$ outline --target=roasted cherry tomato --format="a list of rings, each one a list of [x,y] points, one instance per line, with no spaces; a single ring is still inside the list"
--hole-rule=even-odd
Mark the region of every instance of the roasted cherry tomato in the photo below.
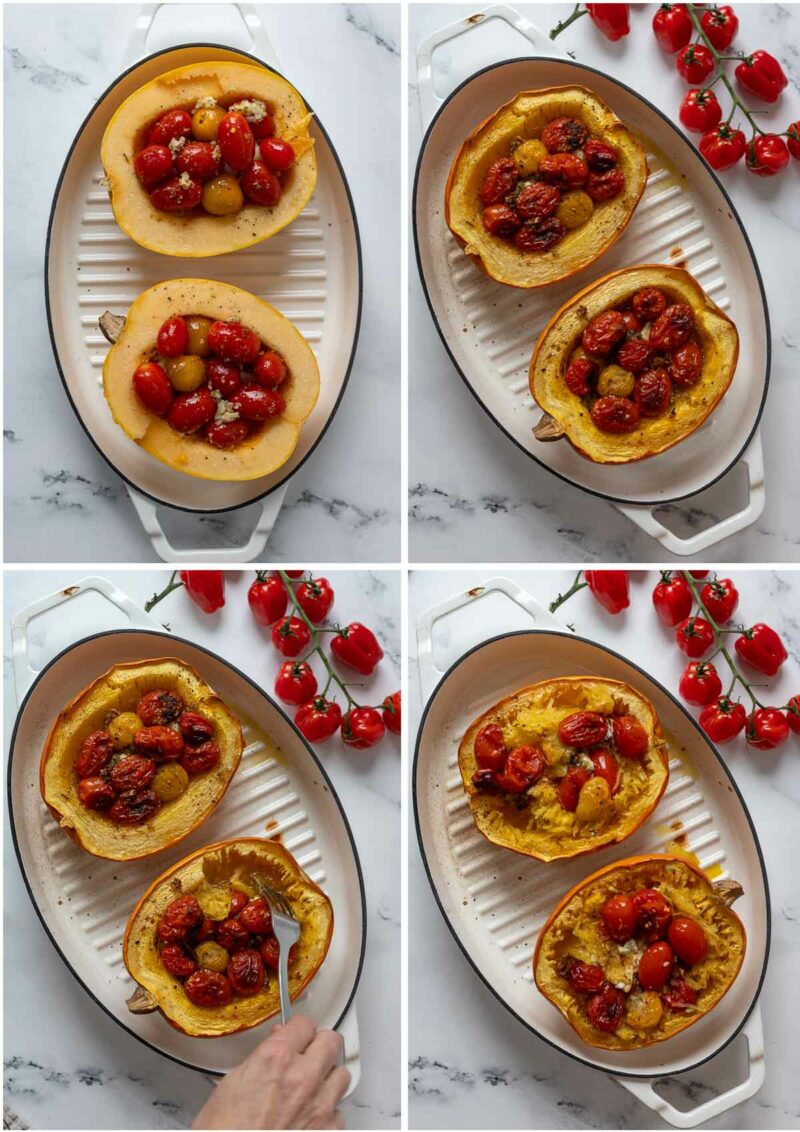
[[[787,705],[787,722],[790,729],[796,734],[800,734],[800,696],[793,696],[789,701]]]
[[[341,727],[342,740],[346,745],[359,749],[366,749],[372,747],[383,738],[385,731],[385,726],[378,710],[370,707],[357,707],[349,710],[342,720]]]
[[[578,711],[562,719],[558,727],[558,738],[565,745],[584,749],[592,747],[604,742],[608,733],[609,718],[599,713],[588,711]]]
[[[763,623],[756,623],[735,640],[735,648],[738,655],[751,666],[769,676],[774,676],[789,656],[779,635],[769,626]]]
[[[195,746],[208,741],[213,737],[214,725],[208,718],[197,712],[191,711],[185,711],[180,716],[178,723],[185,743]]]
[[[285,409],[285,400],[277,390],[264,388],[259,385],[249,385],[243,387],[235,394],[231,400],[232,407],[246,420],[257,421],[264,421],[279,416]]]
[[[149,785],[156,771],[156,762],[146,757],[136,754],[124,755],[115,761],[109,773],[109,779],[114,789],[119,793],[144,789]]]
[[[237,919],[227,918],[218,925],[216,935],[217,942],[231,954],[250,945],[250,931]]]
[[[708,621],[701,617],[688,617],[678,626],[676,634],[676,642],[681,650],[692,659],[699,659],[713,646],[715,639],[714,630]]]
[[[569,956],[558,965],[558,973],[569,982],[573,989],[580,993],[597,993],[602,989],[605,983],[605,973],[600,965],[590,964]]]
[[[605,3],[587,3],[586,6],[593,23],[608,40],[615,42],[629,34],[629,5],[625,4]]]
[[[653,418],[663,415],[669,408],[672,395],[672,384],[666,370],[662,367],[656,367],[645,371],[637,378],[634,391],[634,398],[640,409],[642,416]]]
[[[680,50],[676,59],[676,66],[679,74],[690,84],[702,84],[715,68],[715,61],[711,50],[702,43],[690,43]]]
[[[708,704],[700,714],[699,721],[701,727],[714,743],[723,743],[729,741],[741,732],[747,723],[747,716],[744,706],[739,702],[733,701],[727,696],[721,696],[713,703]]]
[[[561,194],[557,188],[543,182],[531,182],[521,187],[514,200],[514,212],[524,220],[541,221],[554,214],[561,200]]]
[[[156,812],[161,804],[160,800],[153,790],[149,788],[127,792],[117,798],[107,812],[112,821],[125,825],[136,825],[146,820]]]
[[[639,759],[647,752],[649,745],[648,735],[644,727],[634,716],[628,715],[614,717],[612,724],[613,739],[619,753],[624,757],[632,759]]]
[[[772,55],[762,50],[757,50],[743,59],[735,69],[735,76],[740,85],[768,103],[774,103],[788,84],[788,80],[780,64]]]
[[[286,172],[296,159],[295,151],[291,144],[279,138],[270,137],[261,141],[259,147],[262,160],[265,165],[275,173]]]
[[[749,746],[757,749],[766,750],[778,747],[789,737],[789,725],[783,712],[776,708],[767,707],[755,709],[748,718],[747,722],[746,739]]]
[[[699,148],[701,153],[711,167],[716,170],[723,170],[731,167],[741,160],[745,153],[747,145],[745,135],[741,130],[735,129],[727,123],[722,123],[704,135],[699,144]]]
[[[288,593],[281,578],[274,574],[270,575],[263,571],[257,571],[256,581],[253,582],[248,591],[248,603],[255,620],[261,625],[266,627],[270,626],[285,614],[288,602]]]
[[[207,425],[203,431],[203,437],[208,443],[220,448],[230,448],[240,443],[250,435],[250,427],[249,422],[241,420],[224,421],[220,420]]]
[[[201,774],[211,769],[219,763],[221,755],[220,746],[215,741],[207,741],[192,747],[186,747],[181,755],[180,764],[189,775]]]
[[[686,304],[674,304],[667,307],[663,314],[652,323],[649,341],[651,348],[658,351],[662,350],[671,351],[683,345],[689,338],[694,328],[694,315],[691,307]]]
[[[621,434],[633,431],[639,426],[641,414],[640,406],[626,397],[606,395],[597,399],[593,404],[590,415],[593,422],[600,430],[613,434]]]
[[[259,354],[254,365],[254,374],[260,385],[269,388],[278,388],[286,379],[288,375],[288,370],[285,362],[279,354],[270,349]]]
[[[674,385],[682,388],[696,384],[702,373],[703,356],[699,344],[691,339],[672,352],[669,368],[669,375]]]
[[[482,222],[486,230],[492,235],[502,238],[509,238],[517,232],[521,224],[521,219],[514,209],[504,204],[495,204],[484,207],[482,215]]]
[[[487,724],[477,734],[474,744],[474,755],[479,768],[494,771],[500,770],[504,766],[508,751],[502,729],[496,724]]]
[[[789,162],[789,151],[782,137],[772,134],[764,134],[753,138],[747,147],[746,163],[749,172],[757,176],[766,177],[774,176],[782,170]]]
[[[615,756],[608,748],[602,747],[591,751],[590,757],[594,765],[594,774],[599,777],[604,778],[608,784],[612,796],[618,787],[619,769]]]
[[[513,240],[516,247],[524,251],[545,251],[559,242],[565,233],[566,229],[561,221],[555,215],[540,221],[526,221],[514,235]]]
[[[179,571],[179,577],[192,601],[204,612],[209,614],[215,612],[224,606],[225,602],[224,587],[224,576],[222,571],[212,570]]]
[[[596,364],[588,358],[579,358],[572,361],[567,367],[564,378],[566,386],[577,396],[582,397],[587,395],[590,391],[589,379],[596,373]]]
[[[617,355],[618,365],[636,375],[646,369],[651,358],[652,351],[647,341],[643,339],[634,337],[625,341],[620,345]],[[629,318],[639,321],[636,315],[632,311],[623,313],[624,318],[627,314],[626,322]]]
[[[688,91],[681,103],[679,111],[680,122],[688,129],[694,132],[705,133],[718,125],[722,117],[722,108],[714,92],[709,90],[695,89]]]
[[[501,790],[512,793],[519,793],[525,791],[540,778],[545,768],[545,761],[541,752],[538,748],[526,745],[515,748],[509,753],[504,768],[495,773],[495,779],[498,786]]]
[[[401,706],[401,692],[397,691],[385,698],[381,706],[382,715],[386,728],[393,733],[400,734],[402,713]]]
[[[718,625],[722,625],[730,621],[738,606],[739,594],[733,582],[730,578],[708,581],[701,590],[701,599],[707,611]]]
[[[718,51],[725,51],[733,41],[738,31],[739,22],[732,7],[728,6],[708,8],[703,14],[701,20],[701,27],[714,48]]]
[[[255,162],[241,177],[239,183],[244,196],[250,201],[256,204],[271,207],[277,203],[282,193],[282,186],[274,172],[261,162]]]
[[[578,119],[570,117],[560,117],[549,121],[542,131],[540,140],[551,154],[561,152],[571,152],[582,148],[588,137],[588,127]]]
[[[331,641],[330,648],[336,659],[365,675],[370,675],[384,655],[383,651],[374,634],[365,626],[358,622],[353,622],[338,631]]]
[[[202,197],[202,184],[190,178],[186,182],[181,178],[175,177],[161,184],[150,192],[150,198],[154,207],[164,212],[188,212],[200,204]]]
[[[242,949],[231,956],[226,972],[232,988],[236,993],[242,996],[249,996],[258,992],[264,985],[266,976],[263,962],[259,951],[252,949]]]
[[[234,889],[231,898],[229,909],[228,918],[236,918],[249,901],[248,895],[243,891],[239,889]]]
[[[157,935],[164,943],[180,943],[186,940],[190,933],[200,926],[204,918],[202,910],[196,898],[191,895],[185,895],[177,898],[169,904],[162,914],[157,926]]]
[[[639,982],[644,989],[658,991],[662,989],[671,975],[674,965],[674,953],[668,942],[660,941],[652,944],[646,948],[640,959],[637,973]]]
[[[661,893],[654,889],[640,889],[632,896],[637,916],[637,930],[641,932],[646,940],[652,941],[664,938],[672,916],[672,906]]]
[[[584,157],[590,170],[594,172],[606,172],[617,165],[619,158],[618,151],[607,143],[591,137],[583,146]]]
[[[115,790],[105,778],[95,775],[82,778],[78,781],[77,792],[80,803],[90,809],[98,811],[107,811],[114,803],[117,796]]]
[[[178,173],[186,173],[194,180],[203,183],[218,175],[222,168],[222,162],[215,145],[208,142],[194,141],[185,145],[178,154],[176,161],[176,166]]]
[[[148,145],[137,153],[134,158],[134,170],[139,180],[146,189],[152,189],[173,174],[173,157],[171,151],[164,145]]]
[[[614,199],[622,192],[625,186],[625,178],[621,169],[616,167],[603,172],[590,172],[585,185],[585,191],[592,201],[598,203]]]
[[[692,595],[690,587],[684,577],[679,573],[662,572],[662,579],[655,587],[653,591],[652,600],[658,616],[662,623],[669,627],[674,627],[689,616],[692,606]]]
[[[592,319],[582,332],[581,345],[586,352],[595,357],[605,357],[626,337],[627,329],[623,316],[619,311],[612,310],[603,312]]]
[[[135,370],[132,378],[134,390],[141,401],[148,409],[160,417],[166,416],[171,409],[174,399],[174,392],[164,370],[157,362],[146,362],[138,366]]]
[[[216,412],[216,402],[207,388],[201,387],[192,392],[179,395],[174,401],[167,418],[170,426],[179,432],[186,433],[194,432],[208,424],[213,420]]]
[[[275,691],[278,698],[287,703],[293,704],[298,706],[309,701],[317,694],[317,680],[311,667],[306,661],[288,660],[281,666],[275,680]]]
[[[603,1032],[612,1032],[616,1030],[624,1014],[625,1008],[625,996],[622,991],[609,984],[588,1000],[586,1007],[587,1017],[592,1026]]]
[[[143,754],[157,762],[163,760],[171,761],[180,758],[184,748],[184,742],[182,734],[168,726],[157,725],[140,729],[134,736],[134,746],[136,751]]]
[[[260,949],[260,954],[265,967],[277,971],[279,963],[280,947],[278,943],[277,938],[273,935],[264,940],[261,944]],[[290,965],[293,962],[298,945],[295,943],[289,948],[288,961]]]
[[[631,939],[634,934],[637,924],[637,914],[632,895],[625,893],[617,893],[608,898],[601,908],[600,915],[608,935],[617,942],[623,943]]]
[[[704,930],[696,920],[684,915],[678,915],[672,918],[668,931],[668,941],[678,958],[688,965],[693,965],[702,961],[706,956],[708,949],[708,945]]]
[[[232,999],[232,987],[225,974],[204,969],[199,969],[189,976],[183,985],[187,995],[192,1002],[200,1006],[215,1006],[227,1004]]]
[[[295,593],[296,600],[305,613],[309,620],[316,624],[324,621],[334,603],[334,592],[327,579],[323,577],[319,578],[310,578],[297,586]]]
[[[261,342],[256,333],[241,323],[218,320],[211,324],[208,333],[208,342],[210,350],[224,360],[244,365],[254,362],[261,349]]]
[[[682,977],[674,975],[662,993],[662,1001],[672,1009],[683,1009],[696,1003],[698,996],[698,992],[688,985]]]
[[[611,614],[616,614],[629,607],[629,581],[627,571],[609,570],[586,570],[583,575],[593,597]]]
[[[272,640],[276,649],[286,657],[293,658],[306,649],[310,642],[311,636],[308,628],[304,622],[295,616],[288,616],[280,619],[272,628]]]
[[[663,314],[667,307],[667,300],[664,292],[657,288],[649,287],[636,292],[632,298],[631,303],[634,312],[643,323],[652,322]]]
[[[559,780],[557,789],[560,803],[563,808],[570,812],[574,812],[577,807],[581,790],[583,786],[592,776],[591,772],[582,767],[573,767]]]
[[[179,944],[167,944],[160,950],[160,958],[163,965],[168,972],[177,978],[185,978],[192,974],[197,968],[197,964],[194,958],[187,953]]]
[[[585,184],[589,175],[588,165],[583,158],[571,153],[555,153],[544,157],[539,164],[539,174],[547,182],[558,189],[566,190],[580,188]]]
[[[226,164],[237,173],[244,173],[253,163],[255,152],[255,139],[247,119],[239,112],[229,112],[221,120],[218,128],[217,143]]]
[[[80,778],[88,777],[97,775],[108,762],[115,752],[114,740],[109,732],[105,730],[98,730],[87,736],[82,743],[74,765],[76,774]]]
[[[718,699],[722,691],[722,684],[719,676],[713,664],[701,661],[692,661],[687,666],[680,679],[679,686],[679,693],[686,702],[699,706],[704,706]]]
[[[690,42],[693,32],[692,20],[685,4],[661,4],[653,18],[653,28],[656,39],[661,49],[671,53],[675,53]]]
[[[240,921],[250,932],[258,934],[269,934],[272,930],[272,918],[268,902],[264,897],[258,896],[248,901],[239,914]]]
[[[184,709],[183,701],[178,695],[166,689],[154,689],[141,696],[136,705],[135,713],[145,727],[150,727],[164,725],[173,722],[179,718]]]
[[[295,723],[305,738],[312,742],[321,742],[327,739],[338,731],[341,725],[342,717],[341,709],[336,702],[328,700],[322,696],[318,696],[310,702],[301,706],[295,716]]]
[[[519,179],[519,170],[515,162],[510,158],[500,158],[490,166],[480,188],[479,195],[482,204],[487,205],[501,204],[515,187]]]
[[[174,110],[166,113],[150,128],[148,135],[148,144],[168,147],[171,141],[180,137],[188,138],[191,136],[192,122],[191,115],[185,110]]]

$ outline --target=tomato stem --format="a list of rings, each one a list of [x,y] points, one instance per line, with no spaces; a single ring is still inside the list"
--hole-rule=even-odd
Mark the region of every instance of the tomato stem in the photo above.
[[[747,693],[753,705],[760,707],[764,706],[753,693],[752,688],[756,686],[749,683],[742,675],[736,663],[723,642],[723,635],[732,633],[741,634],[742,629],[727,629],[718,625],[703,602],[696,581],[688,570],[681,572],[691,591],[698,608],[698,612],[695,616],[702,615],[709,623],[714,634],[717,647],[709,661],[721,653],[727,662],[732,675],[732,679],[727,694],[730,698],[737,683],[741,684]]]
[[[711,84],[707,84],[703,89],[709,89],[720,78],[727,89],[732,101],[732,107],[725,124],[730,122],[737,108],[744,114],[753,129],[753,133],[765,133],[757,125],[753,119],[752,114],[762,113],[766,111],[752,111],[742,103],[735,90],[722,65],[725,60],[736,59],[740,61],[745,56],[735,56],[721,55],[716,49],[706,34],[697,15],[698,5],[688,2],[686,6],[699,37],[709,50],[715,62],[717,73]]]
[[[183,581],[175,581],[178,571],[173,571],[168,585],[160,592],[156,593],[145,603],[144,608],[145,612],[150,612],[154,606],[175,590],[183,587]]]
[[[553,40],[575,21],[588,13],[587,9],[578,2],[575,6],[570,16],[559,22],[549,31],[549,38]]]
[[[313,624],[297,600],[292,584],[294,580],[283,570],[279,570],[278,574],[283,582],[295,614],[303,621],[310,633],[313,644],[311,648],[302,659],[306,661],[315,654],[319,656],[326,670],[328,676],[323,696],[326,696],[332,682],[336,683],[347,700],[348,708],[358,707],[362,706],[349,693],[348,686],[336,673],[324,652],[319,642],[319,635],[326,632],[339,633],[339,628],[319,628]],[[296,580],[302,583],[302,578]]]

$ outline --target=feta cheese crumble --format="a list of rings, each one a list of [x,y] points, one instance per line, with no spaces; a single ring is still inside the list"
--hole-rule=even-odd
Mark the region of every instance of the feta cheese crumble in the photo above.
[[[205,96],[197,101],[194,107],[195,112],[202,109],[208,109],[215,108],[217,105],[216,99],[212,96]]]
[[[263,120],[267,114],[267,109],[265,103],[259,100],[243,100],[230,106],[228,111],[241,113],[248,121],[259,122]]]

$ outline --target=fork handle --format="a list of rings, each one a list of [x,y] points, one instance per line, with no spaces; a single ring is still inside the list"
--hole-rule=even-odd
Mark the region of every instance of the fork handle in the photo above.
[[[289,981],[288,970],[289,948],[281,945],[279,953],[279,962],[278,969],[280,1002],[282,1023],[286,1024],[291,1016],[291,1002],[289,992]]]

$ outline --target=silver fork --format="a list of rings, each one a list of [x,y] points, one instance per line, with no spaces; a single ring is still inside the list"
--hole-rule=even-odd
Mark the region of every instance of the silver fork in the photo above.
[[[273,930],[279,945],[279,959],[278,968],[280,1001],[282,1022],[286,1023],[291,1015],[291,1004],[289,992],[288,967],[289,949],[300,937],[300,926],[283,895],[269,886],[260,874],[252,874],[251,878],[260,895],[266,900],[270,908]]]

